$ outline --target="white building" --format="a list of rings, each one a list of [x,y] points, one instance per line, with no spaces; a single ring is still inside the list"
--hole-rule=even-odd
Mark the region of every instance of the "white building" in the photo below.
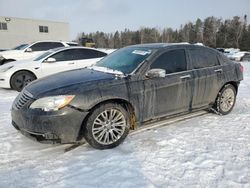
[[[0,49],[5,49],[12,48],[20,44],[25,44],[33,42],[40,40],[56,40],[69,41],[69,24],[64,22],[60,22],[40,20],[29,19],[10,17],[6,17],[0,16]]]

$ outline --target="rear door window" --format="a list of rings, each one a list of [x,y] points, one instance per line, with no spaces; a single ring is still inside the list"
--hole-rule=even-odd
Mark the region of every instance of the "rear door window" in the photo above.
[[[61,43],[57,42],[41,42],[37,43],[33,45],[30,47],[32,50],[33,51],[45,51],[55,48],[61,47],[65,46]]]
[[[150,68],[152,69],[156,69],[157,68],[166,70],[166,74],[185,71],[187,70],[187,64],[185,50],[183,49],[176,49],[178,50],[174,50],[168,51],[159,56],[153,63]]]
[[[192,60],[193,69],[198,69],[202,68],[211,67],[219,65],[219,60],[218,62],[217,54],[209,50],[199,49],[191,49],[189,50]]]
[[[71,50],[66,50],[58,53],[52,56],[54,58],[58,61],[63,61],[78,60],[89,59],[93,58],[97,58],[102,57],[108,55],[106,54],[95,50],[85,49],[69,49]]]

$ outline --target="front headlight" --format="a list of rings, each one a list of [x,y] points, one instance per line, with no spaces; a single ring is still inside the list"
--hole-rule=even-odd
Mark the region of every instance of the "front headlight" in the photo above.
[[[70,103],[73,99],[76,96],[72,95],[62,95],[58,96],[54,96],[41,98],[33,102],[30,107],[32,109],[42,109],[44,111],[56,111],[64,107]]]
[[[0,73],[1,73],[5,72],[14,67],[15,66],[7,66],[9,67],[0,68]]]

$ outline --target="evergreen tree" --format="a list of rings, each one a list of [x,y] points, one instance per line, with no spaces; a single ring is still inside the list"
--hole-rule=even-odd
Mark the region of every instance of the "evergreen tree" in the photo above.
[[[114,40],[114,44],[113,48],[115,48],[116,49],[121,47],[121,44],[120,35],[118,31],[116,31],[114,35],[114,39],[112,40]]]
[[[203,21],[198,18],[195,23],[189,22],[185,24],[180,26],[180,29],[173,30],[171,27],[167,27],[162,30],[158,28],[143,27],[138,30],[134,31],[127,29],[121,32],[117,31],[114,33],[106,33],[98,31],[94,33],[87,34],[83,32],[77,35],[76,41],[80,42],[80,38],[91,38],[96,42],[97,47],[104,48],[118,48],[130,45],[144,43],[150,43],[163,42],[167,43],[180,42],[186,42],[195,43],[200,42],[208,46],[217,47],[232,48],[230,47],[239,48],[242,50],[250,50],[250,25],[247,24],[247,16],[245,15],[243,19],[237,16],[233,17],[232,19],[228,19],[224,21],[220,19],[213,17],[208,17]]]

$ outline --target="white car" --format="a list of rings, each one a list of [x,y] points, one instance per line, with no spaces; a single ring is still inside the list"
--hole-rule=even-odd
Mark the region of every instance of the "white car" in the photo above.
[[[30,44],[22,44],[16,47],[11,50],[4,51],[0,52],[0,65],[4,64],[8,62],[13,61],[28,59],[35,57],[45,51],[56,48],[60,47],[77,46],[78,44],[73,42],[69,42],[53,41],[39,41],[28,45]]]
[[[0,87],[5,88],[11,88],[18,91],[22,91],[22,88],[32,81],[39,78],[56,73],[75,69],[82,68],[93,65],[98,61],[108,54],[108,53],[96,49],[83,47],[65,47],[61,48],[58,48],[47,51],[33,59],[29,60],[14,61],[0,66]]]
[[[244,51],[239,51],[241,52],[237,52],[229,56],[228,55],[229,59],[237,61],[244,61],[244,58],[245,60],[247,56],[248,58],[250,54],[250,52]]]

